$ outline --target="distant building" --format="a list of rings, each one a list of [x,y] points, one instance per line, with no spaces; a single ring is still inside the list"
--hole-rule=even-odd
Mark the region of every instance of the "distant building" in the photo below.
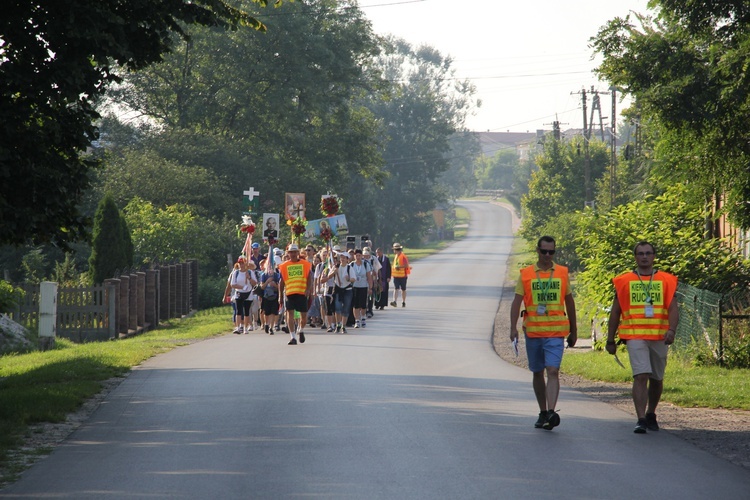
[[[480,144],[482,154],[486,157],[493,157],[499,152],[509,150],[514,150],[517,154],[519,159],[525,160],[531,157],[538,149],[543,138],[550,131],[538,130],[534,132],[475,132]]]

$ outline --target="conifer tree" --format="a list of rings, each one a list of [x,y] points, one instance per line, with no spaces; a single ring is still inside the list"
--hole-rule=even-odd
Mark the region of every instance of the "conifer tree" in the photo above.
[[[111,193],[107,193],[98,206],[94,219],[94,224],[92,246],[92,251],[89,261],[89,272],[94,284],[100,284],[106,279],[112,277],[116,270],[128,266],[126,244],[123,237],[125,225]]]

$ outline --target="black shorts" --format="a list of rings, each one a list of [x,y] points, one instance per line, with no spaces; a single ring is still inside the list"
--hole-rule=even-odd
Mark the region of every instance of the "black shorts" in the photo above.
[[[280,303],[279,305],[278,297],[271,298],[267,298],[263,297],[261,305],[262,311],[267,315],[278,315],[279,311]]]
[[[305,314],[308,310],[308,300],[305,294],[293,294],[291,295],[287,295],[285,304],[287,311],[297,311]]]
[[[396,277],[394,278],[393,279],[394,289],[400,289],[405,291],[408,277]]]
[[[352,308],[359,309],[363,309],[367,307],[368,288],[360,287],[354,287],[353,290],[352,304]]]

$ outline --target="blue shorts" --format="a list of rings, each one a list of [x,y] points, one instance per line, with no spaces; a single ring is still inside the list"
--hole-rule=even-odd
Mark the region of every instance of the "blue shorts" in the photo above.
[[[525,342],[528,360],[529,369],[533,372],[542,372],[547,367],[560,367],[564,348],[565,337],[559,337],[531,338],[525,335]]]

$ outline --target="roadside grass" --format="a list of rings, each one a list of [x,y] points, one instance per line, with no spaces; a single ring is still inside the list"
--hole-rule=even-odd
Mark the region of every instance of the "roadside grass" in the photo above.
[[[420,248],[404,247],[404,252],[407,256],[411,264],[412,263],[428,256],[432,255],[449,246],[456,241],[466,237],[468,231],[469,213],[465,208],[460,207],[456,207],[456,226],[454,230],[454,240],[445,240],[425,243]]]
[[[153,356],[192,342],[219,335],[229,331],[230,307],[219,308],[202,311],[189,318],[170,321],[161,328],[127,339],[110,342],[97,342],[78,344],[62,339],[57,339],[55,348],[49,351],[15,355],[11,354],[0,356],[0,466],[4,465],[10,449],[20,444],[30,425],[43,422],[60,422],[65,420],[67,414],[76,411],[87,399],[101,391],[103,381],[126,374],[133,367]]]
[[[750,369],[729,369],[718,367],[701,367],[691,366],[690,361],[675,355],[670,355],[665,375],[662,400],[683,407],[696,407],[750,410]],[[577,375],[590,380],[630,384],[632,379],[627,350],[622,346],[618,351],[618,357],[626,368],[619,367],[611,354],[601,351],[593,351],[571,352],[563,357],[561,372]]]

